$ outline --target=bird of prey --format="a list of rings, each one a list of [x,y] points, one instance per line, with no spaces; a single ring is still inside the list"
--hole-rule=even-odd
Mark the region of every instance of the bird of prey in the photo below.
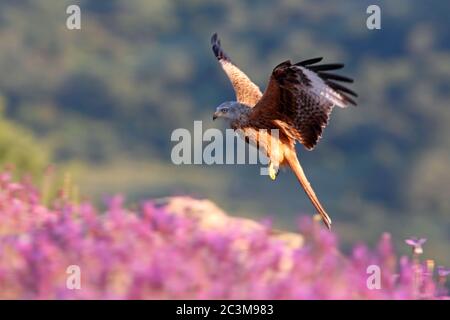
[[[296,154],[295,144],[298,140],[307,150],[312,150],[320,139],[324,128],[328,124],[330,113],[335,105],[342,108],[357,104],[352,97],[358,97],[353,91],[337,82],[353,83],[352,79],[329,72],[343,67],[343,64],[318,64],[323,58],[315,58],[292,64],[289,60],[281,63],[274,68],[264,94],[260,90],[249,78],[246,74],[237,67],[223,50],[218,35],[214,34],[211,39],[212,50],[232,84],[236,95],[236,101],[228,101],[221,104],[217,108],[212,119],[221,118],[227,119],[233,129],[243,133],[247,142],[255,145],[266,154],[269,160],[269,174],[272,179],[276,178],[280,167],[290,167],[295,174],[301,185],[327,227],[331,228],[331,219],[321,204],[304,173]],[[272,129],[277,129],[277,136],[271,135]],[[274,149],[273,139],[279,144]]]

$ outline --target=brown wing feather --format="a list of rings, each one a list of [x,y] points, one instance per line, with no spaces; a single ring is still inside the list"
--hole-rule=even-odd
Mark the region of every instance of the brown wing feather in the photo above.
[[[212,50],[231,82],[235,92],[236,96],[238,102],[245,104],[251,107],[255,106],[262,96],[261,92],[257,85],[253,83],[245,73],[241,71],[238,67],[234,65],[226,54],[223,50],[221,46],[220,40],[216,34],[214,34],[211,39]]]
[[[326,71],[342,67],[342,65],[337,64],[309,66],[314,63],[319,62],[322,58],[314,58],[292,65],[290,61],[286,61],[275,67],[265,93],[252,111],[252,118],[256,120],[261,117],[269,117],[274,120],[280,120],[287,123],[290,129],[288,133],[298,140],[308,149],[314,148],[321,136],[324,129],[328,123],[329,117],[334,105],[344,107],[355,102],[345,94],[357,96],[354,92],[332,81],[332,80],[349,82],[351,79],[335,75],[323,74],[314,70]]]

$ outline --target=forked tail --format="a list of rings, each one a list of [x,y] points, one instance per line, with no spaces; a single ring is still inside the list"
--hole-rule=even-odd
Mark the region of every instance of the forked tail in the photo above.
[[[319,201],[306,176],[301,166],[297,157],[294,152],[293,156],[292,154],[286,157],[286,158],[291,168],[294,172],[296,176],[303,188],[305,192],[320,215],[323,221],[328,228],[331,229],[331,219],[324,209]]]

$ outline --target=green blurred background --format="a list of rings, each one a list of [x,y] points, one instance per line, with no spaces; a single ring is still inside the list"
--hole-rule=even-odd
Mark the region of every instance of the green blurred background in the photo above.
[[[436,259],[438,264],[450,264],[450,54],[449,1],[301,1],[297,0],[267,1],[220,1],[112,0],[106,1],[2,0],[0,4],[0,135],[0,163],[14,163],[18,171],[30,173],[38,180],[47,164],[54,163],[60,172],[69,172],[78,185],[83,198],[100,202],[104,195],[124,192],[132,204],[149,197],[183,194],[209,198],[234,215],[249,216],[259,219],[270,216],[278,227],[295,229],[297,215],[315,212],[291,172],[281,174],[275,182],[259,174],[259,166],[175,166],[170,162],[171,132],[180,127],[192,129],[194,120],[204,120],[204,127],[225,126],[211,121],[213,109],[222,101],[234,99],[232,89],[211,53],[209,41],[212,32],[218,32],[228,53],[263,89],[274,66],[285,59],[299,60],[320,56],[331,62],[345,62],[347,67],[344,73],[356,79],[354,88],[360,95],[358,107],[335,111],[323,139],[312,153],[299,147],[299,156],[312,183],[330,214],[345,246],[363,240],[373,243],[383,231],[391,232],[402,251],[406,250],[403,239],[412,235],[428,237],[424,256]],[[66,27],[66,6],[77,3],[81,8],[82,31],[69,31]],[[382,12],[382,30],[366,29],[366,8],[371,4],[380,4]]]

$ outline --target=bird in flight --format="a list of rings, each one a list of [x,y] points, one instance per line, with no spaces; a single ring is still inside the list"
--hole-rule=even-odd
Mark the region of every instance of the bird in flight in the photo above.
[[[236,95],[236,101],[228,101],[221,104],[216,110],[213,116],[213,120],[220,118],[227,119],[234,130],[239,130],[245,137],[247,142],[256,145],[269,158],[269,175],[274,181],[280,167],[290,167],[327,227],[331,228],[331,219],[321,204],[304,173],[296,154],[295,145],[297,140],[308,150],[312,150],[320,139],[324,128],[328,124],[330,113],[335,105],[342,108],[357,104],[352,97],[357,97],[356,93],[337,82],[353,83],[352,79],[329,72],[343,67],[343,64],[318,64],[323,58],[315,58],[292,64],[289,60],[281,63],[274,68],[264,94],[260,90],[249,78],[246,74],[237,67],[223,50],[218,35],[214,34],[211,39],[212,50],[232,84]],[[275,128],[277,135],[271,134]]]

